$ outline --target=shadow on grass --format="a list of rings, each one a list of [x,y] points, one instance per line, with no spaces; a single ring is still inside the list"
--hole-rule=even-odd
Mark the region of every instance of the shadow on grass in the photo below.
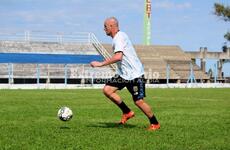
[[[99,123],[86,126],[88,127],[103,128],[132,128],[137,127],[135,125],[127,124],[122,125],[117,123],[105,122],[99,122]]]
[[[72,128],[65,126],[61,126],[60,129],[64,130],[68,130]]]

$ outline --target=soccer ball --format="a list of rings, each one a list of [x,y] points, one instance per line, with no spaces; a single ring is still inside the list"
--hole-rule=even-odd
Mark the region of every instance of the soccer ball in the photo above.
[[[67,121],[71,120],[72,116],[73,118],[73,113],[71,109],[65,106],[66,107],[62,107],[58,110],[58,114],[57,115],[59,119],[63,121]]]

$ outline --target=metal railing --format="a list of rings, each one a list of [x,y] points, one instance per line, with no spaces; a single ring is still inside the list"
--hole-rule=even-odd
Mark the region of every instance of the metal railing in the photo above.
[[[0,32],[0,41],[12,41],[31,42],[47,42],[66,43],[73,43],[71,42],[77,43],[75,42],[82,43],[89,43],[90,41],[90,33],[84,32],[67,33],[57,32],[52,32],[34,31],[27,31],[23,32]]]
[[[3,78],[8,80],[8,84],[12,84],[16,83],[14,81],[20,80],[20,84],[22,84],[24,80],[36,80],[36,84],[40,84],[39,80],[45,80],[46,85],[47,84],[51,84],[50,80],[62,80],[62,84],[67,84],[67,80],[73,80],[92,79],[92,82],[95,78],[97,82],[98,83],[102,82],[102,79],[112,78],[110,77],[114,76],[114,72],[111,69],[107,70],[109,69],[98,68],[97,70],[93,69],[88,65],[82,65],[64,64],[32,64],[34,65],[28,64],[6,63],[2,66],[2,67],[0,71],[1,78]],[[1,85],[1,80],[0,83]],[[92,84],[94,83],[93,81]]]
[[[94,47],[104,58],[105,59],[111,58],[111,56],[107,51],[102,45],[93,33],[84,32],[66,33],[58,32],[54,32],[34,31],[25,31],[24,33],[22,32],[0,32],[0,41],[7,41],[26,42],[47,42],[47,43],[51,42],[60,43],[58,44],[67,43],[77,43],[92,44]],[[116,65],[114,64],[110,64],[111,68],[114,70],[116,69]]]
[[[90,37],[91,42],[98,52],[106,59],[111,58],[111,56],[108,52],[102,45],[98,40],[94,34],[92,33],[91,32]],[[113,70],[116,70],[116,65],[114,64],[109,65],[111,66]]]

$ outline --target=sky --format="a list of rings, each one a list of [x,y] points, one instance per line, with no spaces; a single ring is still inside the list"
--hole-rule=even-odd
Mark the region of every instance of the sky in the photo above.
[[[100,42],[105,43],[111,43],[111,38],[105,35],[103,28],[104,19],[111,16],[115,16],[119,20],[120,28],[123,31],[127,33],[134,44],[143,44],[143,34],[144,0],[0,0],[0,33],[8,31],[21,32],[26,30],[35,31],[60,32],[70,33],[77,32],[91,32],[95,34]],[[220,2],[230,6],[230,0],[152,0],[152,11],[151,18],[152,30],[151,43],[154,45],[178,45],[185,51],[198,51],[202,47],[207,47],[209,51],[221,51],[221,48],[226,41],[223,36],[230,28],[229,22],[225,22],[213,14],[214,12],[214,2]],[[225,76],[230,76],[230,63],[225,63],[223,69]],[[209,60],[206,69],[213,68],[216,60]]]

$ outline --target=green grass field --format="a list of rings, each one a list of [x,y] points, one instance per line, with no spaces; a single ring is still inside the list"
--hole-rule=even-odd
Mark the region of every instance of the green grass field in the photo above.
[[[59,150],[73,149],[92,150],[158,150],[225,150],[230,149],[230,89],[147,89],[147,95],[146,100],[152,107],[161,124],[161,129],[155,132],[146,131],[145,129],[149,124],[148,120],[138,108],[134,104],[126,89],[120,93],[125,102],[136,112],[136,116],[132,119],[128,121],[126,125],[118,127],[115,123],[120,120],[121,113],[119,109],[104,96],[100,90],[0,90],[0,149],[25,150],[39,149],[44,150],[54,149]],[[57,111],[62,106],[69,106],[73,111],[74,115],[71,121],[67,122],[60,121],[57,117]]]

